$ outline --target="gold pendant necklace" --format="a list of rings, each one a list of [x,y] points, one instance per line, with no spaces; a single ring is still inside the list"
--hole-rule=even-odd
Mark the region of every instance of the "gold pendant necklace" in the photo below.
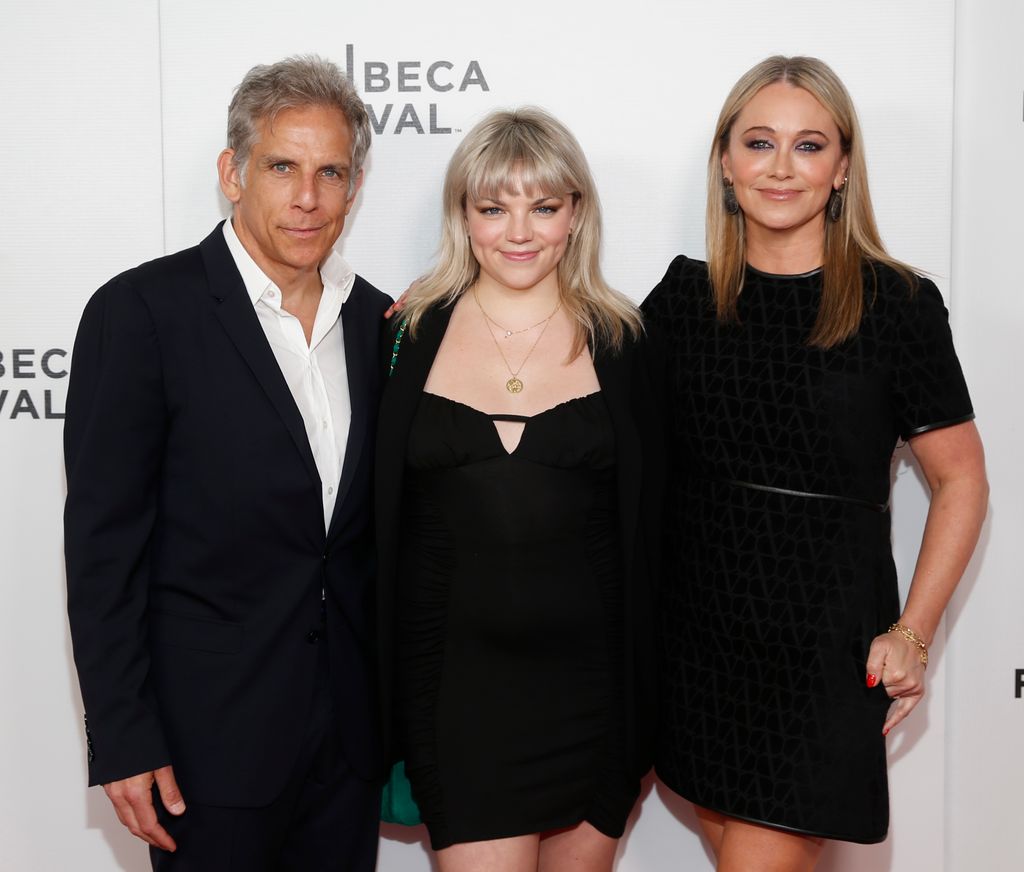
[[[503,327],[488,316],[479,300],[475,285],[473,291],[473,298],[484,319],[486,327],[505,366],[509,372],[510,377],[505,384],[507,391],[515,395],[523,391],[524,383],[518,376],[546,331],[548,325],[559,309],[561,304],[560,299],[549,316],[531,327],[516,331],[510,331]],[[519,367],[513,370],[501,348],[500,344],[491,327],[492,323],[505,332],[505,338],[518,333],[528,332],[538,326],[543,325],[542,329],[528,351]]]

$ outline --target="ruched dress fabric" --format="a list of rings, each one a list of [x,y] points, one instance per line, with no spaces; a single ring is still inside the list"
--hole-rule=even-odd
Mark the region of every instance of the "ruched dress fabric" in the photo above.
[[[616,504],[614,432],[600,392],[574,399],[527,419],[517,448],[506,452],[490,415],[449,399],[424,392],[409,435],[402,501],[402,556],[399,575],[397,723],[409,778],[435,850],[457,843],[502,838],[571,826],[585,820],[612,837],[620,836],[640,785],[628,775],[624,755],[622,585]]]
[[[892,454],[898,440],[974,418],[971,403],[951,341],[946,309],[934,284],[922,278],[914,294],[895,271],[883,265],[865,267],[865,314],[857,336],[828,351],[807,345],[820,300],[821,273],[776,277],[747,268],[736,324],[717,323],[705,263],[678,257],[642,307],[647,320],[663,332],[667,344],[672,458],[665,575],[661,594],[662,712],[656,770],[667,786],[697,804],[730,816],[807,834],[864,843],[884,840],[889,825],[885,743],[881,732],[889,701],[883,687],[866,688],[865,667],[870,641],[898,618],[900,607],[890,540],[889,498]]]

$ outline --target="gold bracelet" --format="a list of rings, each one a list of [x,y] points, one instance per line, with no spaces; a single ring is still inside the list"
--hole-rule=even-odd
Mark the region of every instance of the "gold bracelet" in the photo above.
[[[928,653],[927,646],[924,640],[911,629],[899,623],[893,623],[887,632],[897,632],[918,649],[920,658],[923,665],[927,666],[928,662]]]

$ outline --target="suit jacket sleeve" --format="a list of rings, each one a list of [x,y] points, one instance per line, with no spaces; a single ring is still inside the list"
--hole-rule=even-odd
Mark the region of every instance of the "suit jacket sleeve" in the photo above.
[[[86,307],[74,347],[67,402],[64,441],[68,491],[65,509],[65,543],[69,615],[74,655],[86,712],[89,743],[89,784],[107,783],[168,764],[170,760],[150,683],[147,631],[147,598],[154,523],[158,510],[161,460],[169,419],[163,396],[160,352],[153,320],[138,289],[122,276],[100,289]]]

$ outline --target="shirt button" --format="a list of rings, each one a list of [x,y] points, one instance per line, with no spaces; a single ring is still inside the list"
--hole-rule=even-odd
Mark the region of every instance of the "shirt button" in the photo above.
[[[328,495],[332,495],[334,493],[334,489],[331,485],[331,487],[328,487],[327,491]]]
[[[270,298],[274,298],[276,295],[274,290],[270,288],[267,292],[267,296]]]
[[[308,632],[306,637],[306,641],[311,644],[315,644],[320,639],[320,634],[318,630],[313,629]]]
[[[322,425],[325,430],[328,428],[328,422],[326,419],[322,421]]]

